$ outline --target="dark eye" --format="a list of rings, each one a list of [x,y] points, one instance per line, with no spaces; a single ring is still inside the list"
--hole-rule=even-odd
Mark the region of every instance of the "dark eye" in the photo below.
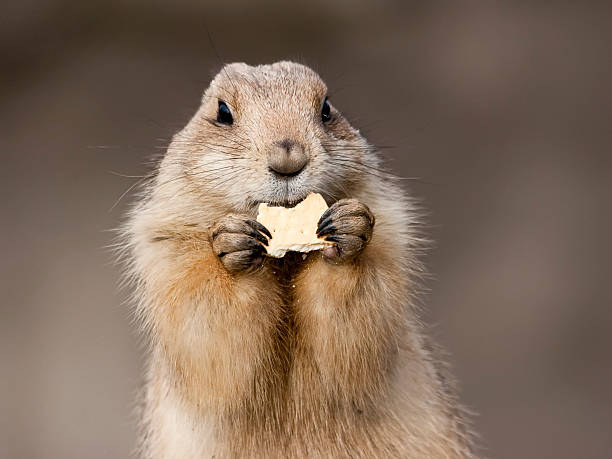
[[[323,104],[321,112],[321,117],[323,122],[325,123],[331,120],[330,110],[330,106],[326,98]]]
[[[232,125],[233,119],[231,112],[229,108],[225,102],[219,99],[218,104],[217,122],[228,125]]]

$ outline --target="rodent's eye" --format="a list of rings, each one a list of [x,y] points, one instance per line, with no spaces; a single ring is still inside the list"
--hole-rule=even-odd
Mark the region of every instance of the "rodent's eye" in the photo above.
[[[330,107],[327,98],[324,101],[321,112],[321,117],[323,122],[325,123],[331,120]]]
[[[225,102],[219,99],[218,104],[217,122],[228,125],[232,125],[233,119],[231,112],[229,108]]]

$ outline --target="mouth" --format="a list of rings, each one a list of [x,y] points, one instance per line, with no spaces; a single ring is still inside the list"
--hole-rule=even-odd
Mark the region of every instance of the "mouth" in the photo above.
[[[255,192],[249,194],[247,198],[247,206],[251,206],[256,209],[261,203],[265,203],[270,206],[279,207],[292,208],[303,201],[311,193],[321,193],[328,204],[332,197],[322,189],[321,183],[311,178],[305,177],[301,174],[295,177],[274,178],[262,184],[261,188]]]
[[[305,196],[295,200],[287,200],[281,204],[285,207],[290,208],[296,207],[295,206],[305,200],[306,196]]]
[[[279,200],[256,200],[252,201],[255,207],[259,206],[259,204],[264,203],[269,204],[267,205],[278,207],[293,208],[305,199],[310,192],[296,199],[289,199],[289,197]]]

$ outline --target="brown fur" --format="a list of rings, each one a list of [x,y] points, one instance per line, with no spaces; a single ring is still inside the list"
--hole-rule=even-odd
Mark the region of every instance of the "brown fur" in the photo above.
[[[126,225],[131,277],[136,287],[137,315],[151,346],[143,413],[142,458],[242,457],[253,458],[344,457],[467,458],[473,456],[461,409],[455,401],[452,388],[425,341],[413,305],[414,279],[422,271],[416,256],[421,243],[415,232],[416,211],[392,178],[381,171],[377,154],[332,106],[332,120],[324,126],[319,115],[327,87],[313,71],[299,64],[285,62],[253,68],[240,63],[226,66],[211,83],[195,116],[173,140],[156,174],[146,186]],[[253,266],[233,265],[215,255],[211,232],[229,213],[248,220],[255,217],[257,202],[284,204],[298,201],[311,191],[320,192],[330,204],[347,197],[371,211],[377,223],[351,257],[328,258],[321,253],[291,254],[280,260],[253,261]],[[299,144],[310,160],[301,175],[287,182],[271,176],[266,164],[266,152],[287,137]],[[233,126],[215,124],[218,99],[225,100],[234,117]],[[353,219],[354,225],[368,226]]]

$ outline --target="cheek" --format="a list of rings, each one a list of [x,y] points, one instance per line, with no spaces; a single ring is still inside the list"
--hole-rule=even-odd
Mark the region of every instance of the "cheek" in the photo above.
[[[215,170],[222,170],[218,168],[232,164],[228,160],[226,155],[214,152],[204,155],[200,156],[197,161],[197,165],[199,169],[203,173],[213,172]]]
[[[228,175],[227,182],[223,185],[233,192],[239,191],[243,195],[257,194],[263,188],[269,186],[270,178],[267,169],[261,161],[254,162],[252,161],[241,160],[232,162],[233,166],[231,175]]]

